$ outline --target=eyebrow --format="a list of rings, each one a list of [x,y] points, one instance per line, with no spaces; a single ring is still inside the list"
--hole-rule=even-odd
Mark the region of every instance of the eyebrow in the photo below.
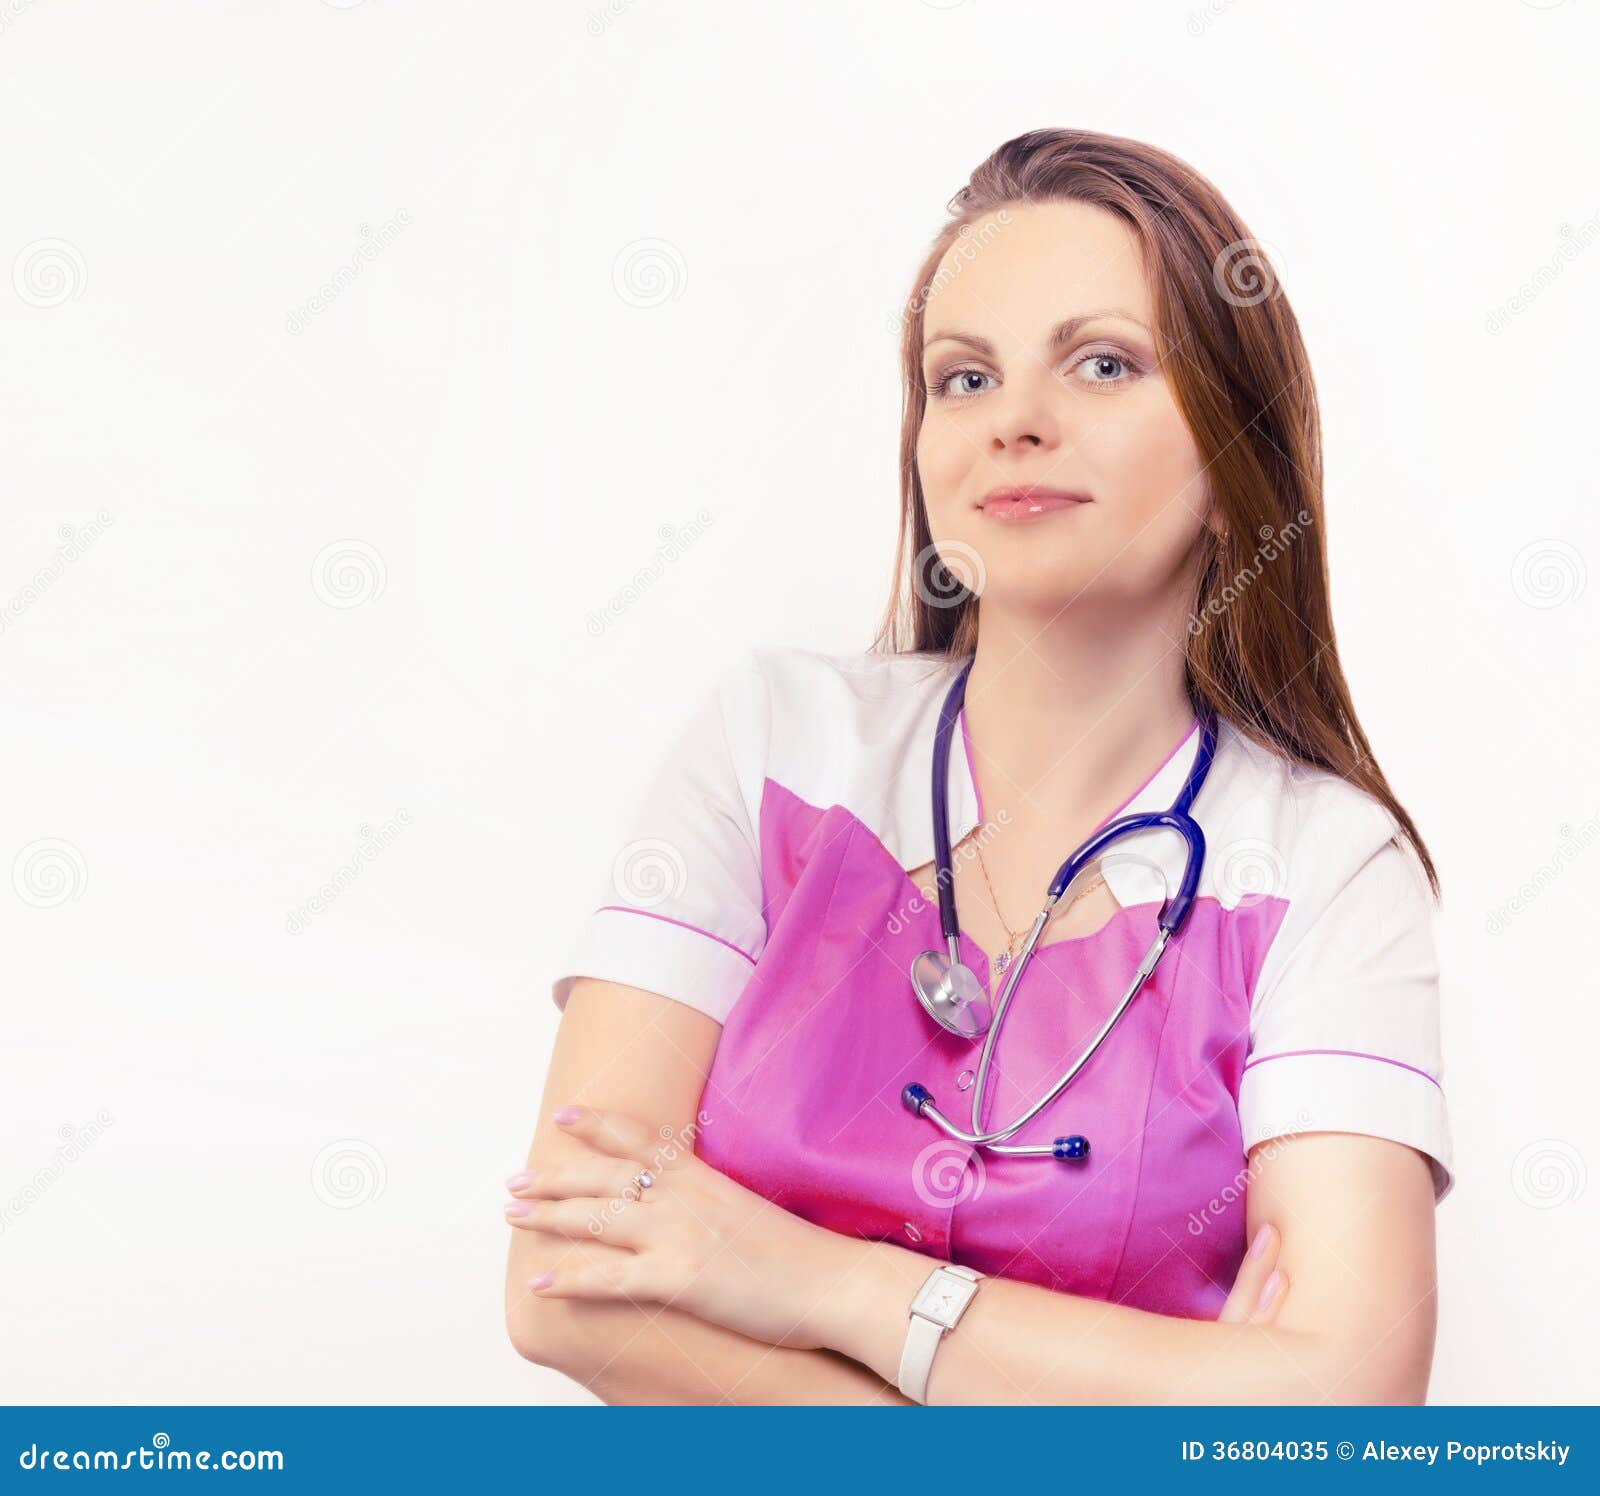
[[[1072,340],[1085,325],[1098,320],[1116,318],[1128,321],[1148,332],[1144,324],[1123,309],[1108,308],[1085,313],[1063,320],[1051,332],[1049,342],[1050,348],[1056,348]],[[994,356],[995,349],[989,341],[975,334],[952,330],[942,330],[925,339],[925,347],[942,340],[961,343],[986,356]]]

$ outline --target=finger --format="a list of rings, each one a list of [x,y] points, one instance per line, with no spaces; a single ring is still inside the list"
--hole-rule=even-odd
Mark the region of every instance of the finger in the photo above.
[[[621,1113],[583,1106],[569,1105],[554,1110],[552,1118],[565,1134],[578,1138],[605,1153],[622,1158],[649,1157],[661,1148],[663,1139],[672,1137],[672,1129],[652,1129],[638,1119]]]
[[[561,1200],[514,1201],[507,1205],[506,1220],[514,1228],[544,1233],[577,1241],[600,1240],[614,1246],[636,1249],[646,1244],[651,1224],[634,1208],[637,1202],[608,1198],[577,1198]]]
[[[1256,1306],[1249,1318],[1249,1322],[1254,1325],[1268,1324],[1275,1320],[1288,1291],[1289,1281],[1281,1269],[1275,1267],[1264,1284]]]
[[[520,1172],[506,1181],[507,1192],[521,1199],[558,1199],[579,1196],[613,1196],[638,1199],[656,1183],[655,1173],[635,1160],[615,1158],[597,1151],[586,1149],[576,1156],[564,1158],[541,1169]],[[643,1186],[635,1181],[642,1175],[649,1177],[652,1183]]]
[[[1247,1322],[1256,1308],[1261,1292],[1276,1264],[1280,1239],[1277,1229],[1269,1223],[1263,1223],[1258,1229],[1240,1266],[1231,1292],[1218,1318],[1218,1322],[1237,1323]]]
[[[632,1259],[637,1255],[626,1249],[606,1243],[601,1239],[578,1241],[531,1231],[515,1239],[513,1250],[517,1253],[517,1268],[512,1282],[508,1286],[519,1304],[535,1296],[529,1285],[529,1275],[537,1276],[544,1271],[561,1271],[583,1264],[598,1263],[605,1266],[620,1258]]]
[[[609,1300],[638,1304],[656,1301],[653,1295],[643,1291],[637,1256],[631,1252],[596,1246],[581,1263],[564,1262],[553,1268],[534,1273],[526,1282],[531,1297]]]

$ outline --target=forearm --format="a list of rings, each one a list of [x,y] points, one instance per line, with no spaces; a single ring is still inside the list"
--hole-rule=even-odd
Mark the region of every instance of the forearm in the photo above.
[[[753,1405],[814,1404],[906,1404],[908,1400],[878,1375],[840,1353],[828,1349],[802,1350],[765,1344],[673,1308],[600,1301],[528,1301],[528,1309],[541,1320],[537,1333],[512,1336],[535,1352],[531,1358],[569,1375],[608,1404]]]
[[[1307,1330],[1170,1317],[1052,1291],[1022,1282],[990,1276],[938,1351],[928,1386],[928,1403],[1029,1404],[1386,1402],[1420,1400],[1427,1384],[1411,1389],[1390,1370],[1406,1358],[1386,1356],[1380,1344],[1364,1348]],[[927,1257],[886,1242],[857,1242],[838,1239],[822,1278],[832,1286],[819,1295],[818,1339],[884,1378],[897,1376],[910,1300],[935,1263]]]

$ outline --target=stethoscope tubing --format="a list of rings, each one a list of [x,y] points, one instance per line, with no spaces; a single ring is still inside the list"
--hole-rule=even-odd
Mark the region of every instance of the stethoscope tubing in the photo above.
[[[1064,1153],[1061,1145],[1076,1140],[1058,1139],[1048,1144],[1010,1144],[1005,1141],[1051,1104],[1081,1072],[1152,975],[1168,945],[1184,924],[1197,891],[1205,854],[1205,834],[1189,812],[1210,771],[1216,748],[1216,723],[1210,713],[1202,713],[1202,740],[1184,784],[1169,810],[1126,815],[1100,828],[1063,863],[1016,959],[1010,964],[1005,985],[988,1027],[972,1091],[971,1130],[962,1129],[943,1114],[925,1087],[911,1082],[901,1097],[914,1114],[926,1117],[954,1140],[995,1153],[1030,1156],[1079,1157],[1079,1153]],[[1183,836],[1187,851],[1180,887],[1159,913],[1156,936],[1123,994],[1103,1025],[1057,1082],[1027,1110],[1003,1127],[984,1132],[981,1117],[983,1095],[994,1050],[1011,999],[1057,901],[1082,870],[1113,843],[1137,832],[1161,828]],[[966,662],[942,704],[935,744],[933,774],[933,827],[941,928],[953,966],[959,964],[959,921],[954,897],[947,801],[949,749],[972,661]]]

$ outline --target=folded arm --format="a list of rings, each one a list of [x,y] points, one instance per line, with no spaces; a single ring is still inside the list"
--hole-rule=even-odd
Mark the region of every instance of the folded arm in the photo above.
[[[712,1168],[681,1144],[692,1137],[718,1027],[703,1014],[645,991],[596,982],[575,985],[550,1070],[530,1164],[536,1177],[516,1183],[506,1306],[508,1332],[523,1355],[566,1372],[609,1402],[905,1402],[895,1388],[909,1302],[934,1260],[896,1245],[836,1234],[794,1216]],[[1434,1334],[1433,1187],[1426,1159],[1409,1147],[1363,1135],[1324,1133],[1270,1139],[1253,1151],[1247,1213],[1251,1238],[1267,1222],[1271,1255],[1246,1264],[1219,1322],[1176,1319],[991,1277],[934,1359],[929,1403],[1421,1402],[1426,1391]],[[1261,1313],[1249,1309],[1275,1265],[1291,1284]],[[647,1195],[629,1186],[641,1166],[660,1173]],[[556,1125],[550,1110],[575,1102],[574,1116]],[[659,1143],[681,1151],[664,1162],[654,1157]]]
[[[601,1261],[608,1247],[530,1230],[513,1231],[505,1285],[505,1322],[511,1342],[525,1358],[560,1371],[611,1404],[904,1404],[908,1401],[882,1377],[835,1351],[771,1345],[653,1301],[541,1299],[525,1286],[535,1266],[565,1272]],[[689,1137],[721,1026],[702,1012],[638,988],[580,978],[569,994],[548,1072],[527,1168],[547,1174],[583,1147],[550,1121],[552,1108],[574,1100],[640,1117],[665,1139]]]
[[[928,1388],[928,1403],[1419,1403],[1425,1400],[1435,1332],[1434,1195],[1424,1155],[1396,1142],[1354,1134],[1310,1133],[1268,1141],[1254,1151],[1248,1202],[1249,1230],[1269,1220],[1282,1232],[1280,1263],[1293,1287],[1274,1323],[1224,1323],[1167,1317],[1124,1306],[1077,1298],[1007,1279],[987,1279],[936,1355]],[[906,1306],[930,1269],[929,1259],[891,1243],[835,1240],[817,1263],[817,1338],[886,1377],[895,1375],[903,1343]]]

